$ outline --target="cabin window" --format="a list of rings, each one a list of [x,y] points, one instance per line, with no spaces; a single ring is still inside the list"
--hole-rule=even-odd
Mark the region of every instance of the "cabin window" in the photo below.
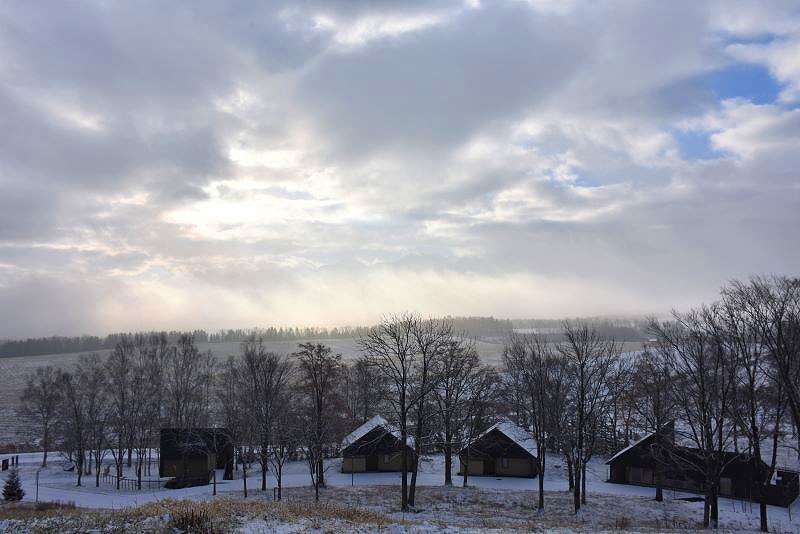
[[[722,477],[720,480],[720,495],[732,495],[732,482],[731,478]]]
[[[390,454],[384,454],[384,458],[383,460],[385,464],[387,464],[391,463],[391,459],[392,459]]]
[[[507,458],[501,458],[501,466],[504,468],[508,468],[509,466],[509,459]]]

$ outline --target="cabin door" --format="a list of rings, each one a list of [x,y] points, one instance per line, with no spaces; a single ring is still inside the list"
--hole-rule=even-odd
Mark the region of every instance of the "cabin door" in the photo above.
[[[379,456],[376,454],[371,454],[366,457],[366,471],[378,471]]]
[[[486,458],[483,459],[484,474],[488,475],[492,475],[496,473],[496,458]]]

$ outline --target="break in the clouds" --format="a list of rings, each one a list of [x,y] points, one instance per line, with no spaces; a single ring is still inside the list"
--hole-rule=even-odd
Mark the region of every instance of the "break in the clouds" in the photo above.
[[[755,273],[795,274],[800,260],[800,67],[800,6],[795,2],[717,2],[447,1],[343,2],[4,2],[0,12],[0,337],[138,329],[294,324],[338,325],[370,322],[391,311],[548,317],[613,313],[657,313],[710,299],[726,280]]]

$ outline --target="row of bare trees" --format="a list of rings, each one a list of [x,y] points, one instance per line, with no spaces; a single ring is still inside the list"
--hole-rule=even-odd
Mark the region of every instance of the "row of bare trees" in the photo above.
[[[776,466],[778,448],[800,424],[800,280],[783,277],[757,277],[745,282],[733,282],[722,290],[720,301],[681,313],[675,312],[669,320],[649,319],[648,329],[651,339],[640,353],[623,353],[613,339],[604,338],[591,324],[563,322],[563,340],[556,341],[534,334],[512,334],[503,354],[503,378],[507,383],[504,410],[529,430],[538,443],[539,473],[545,470],[548,452],[561,455],[566,463],[576,514],[586,500],[586,465],[596,453],[614,453],[631,441],[633,429],[656,433],[658,439],[651,453],[655,462],[656,501],[663,500],[664,471],[677,463],[705,482],[704,525],[718,526],[720,485],[723,471],[743,453],[752,459],[755,481],[753,498],[760,503],[761,529],[768,531],[766,493]],[[683,447],[677,455],[663,430],[675,420],[675,438]],[[544,509],[543,480],[540,476],[537,508]]]
[[[366,368],[371,368],[382,384],[381,404],[396,423],[401,443],[408,443],[413,449],[414,454],[409,454],[405,446],[401,451],[401,509],[406,510],[416,504],[416,487],[420,460],[425,453],[433,449],[444,451],[445,459],[445,485],[452,485],[452,470],[453,454],[469,443],[486,426],[486,421],[496,410],[498,376],[496,370],[481,364],[473,342],[454,332],[453,323],[447,319],[426,319],[410,312],[399,316],[388,317],[359,338],[358,343]],[[464,476],[465,486],[467,474],[465,469]],[[405,474],[410,471],[410,481]]]
[[[96,354],[83,355],[72,369],[64,370],[52,367],[39,368],[29,380],[22,396],[23,411],[38,425],[44,451],[42,467],[47,465],[49,451],[56,449],[63,453],[74,463],[78,486],[82,484],[82,475],[95,473],[95,484],[99,486],[101,465],[110,452],[116,471],[118,485],[125,465],[134,466],[140,488],[143,474],[149,474],[153,447],[162,426],[185,428],[202,425],[210,419],[207,409],[211,393],[214,367],[211,355],[198,350],[191,336],[183,336],[173,345],[168,343],[165,335],[123,337],[106,359]]]
[[[776,465],[779,446],[787,447],[789,435],[800,426],[800,316],[800,280],[783,277],[755,277],[746,282],[735,281],[723,288],[719,301],[682,313],[673,313],[671,320],[662,322],[651,320],[650,329],[655,340],[647,350],[644,371],[638,375],[649,407],[649,422],[654,426],[672,418],[676,419],[676,434],[696,452],[682,458],[684,465],[693,470],[705,481],[704,525],[714,527],[718,526],[720,485],[723,471],[736,457],[725,452],[743,452],[753,458],[755,500],[760,504],[761,531],[768,531],[766,495]]]
[[[573,493],[576,514],[586,501],[586,471],[588,463],[597,451],[602,432],[608,428],[609,417],[616,393],[612,379],[616,367],[619,363],[619,351],[616,342],[605,338],[588,324],[565,322],[563,326],[565,342],[549,343],[536,334],[512,335],[504,353],[504,379],[507,383],[508,407],[511,413],[524,427],[529,428],[537,443],[538,451],[539,490],[537,507],[540,511],[544,509],[544,476],[548,451],[563,455],[568,468],[569,486]]]

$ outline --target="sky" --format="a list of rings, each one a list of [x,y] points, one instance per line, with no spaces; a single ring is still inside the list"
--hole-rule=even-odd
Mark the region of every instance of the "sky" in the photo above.
[[[713,300],[726,281],[755,274],[797,274],[800,250],[800,6],[799,2],[507,0],[337,0],[226,2],[95,1],[37,2],[1,2],[0,8],[0,338],[137,330],[299,325],[336,326],[372,323],[394,312],[548,318],[612,314],[659,314]]]

